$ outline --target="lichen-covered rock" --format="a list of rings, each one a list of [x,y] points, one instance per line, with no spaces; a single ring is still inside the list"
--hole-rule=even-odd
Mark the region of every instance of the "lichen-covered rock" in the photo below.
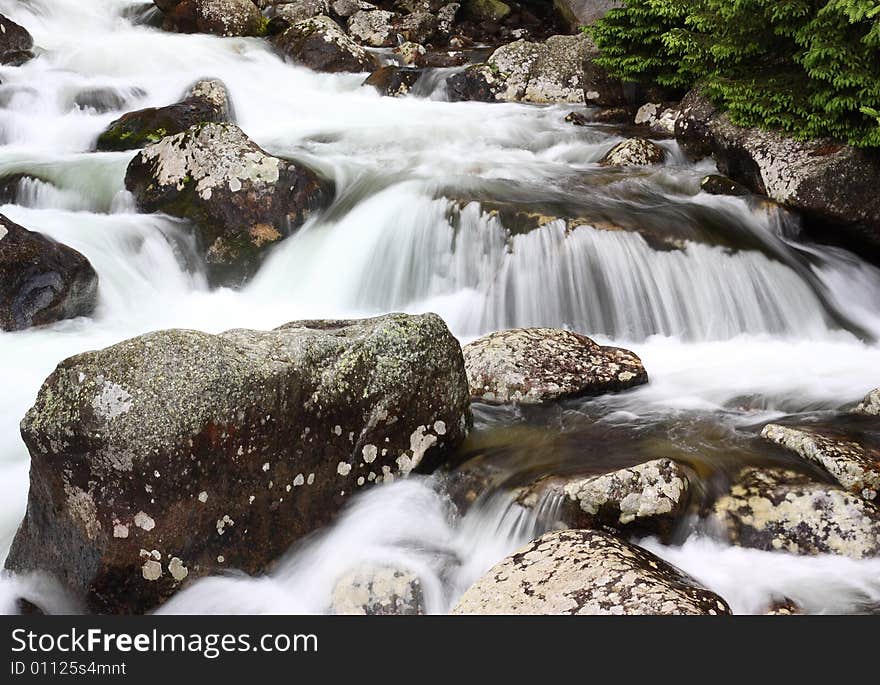
[[[332,595],[330,613],[338,615],[424,615],[426,611],[424,595],[419,578],[409,571],[388,567],[362,567],[346,574],[336,583]]]
[[[23,27],[4,16],[0,14],[0,64],[6,65],[19,66],[34,57],[33,49],[33,39],[29,32]]]
[[[260,36],[266,33],[266,22],[256,5],[250,0],[182,0],[165,10],[165,17],[162,25],[165,30],[186,33],[206,33],[224,37],[245,36]]]
[[[58,243],[43,235],[28,230],[0,214],[0,330],[13,331],[51,323],[64,319],[92,314],[97,302],[98,276],[85,256],[68,246]]]
[[[834,485],[819,483],[802,474],[785,469],[761,469],[749,466],[739,473],[729,493],[719,498],[714,505],[714,517],[728,533],[733,544],[769,551],[780,550],[796,554],[838,554],[856,558],[880,555],[880,508]]]
[[[299,538],[330,522],[350,496],[371,485],[437,466],[462,441],[469,422],[469,401],[460,347],[439,316],[393,314],[362,321],[296,321],[269,332],[234,330],[218,335],[183,330],[159,331],[64,360],[46,381],[22,424],[22,436],[31,453],[31,484],[27,512],[7,558],[7,568],[19,571],[40,569],[55,575],[95,612],[129,613],[151,610],[190,580],[227,568],[258,574]]]
[[[330,11],[328,0],[298,0],[295,2],[285,3],[275,7],[274,13],[274,17],[285,21],[291,25],[322,15],[328,15]]]
[[[402,36],[404,40],[416,43],[425,43],[431,40],[437,32],[438,28],[438,19],[434,15],[427,12],[417,12],[405,16],[398,23],[396,27],[397,33]]]
[[[659,103],[646,103],[637,110],[634,121],[635,125],[645,126],[654,132],[669,135],[673,135],[675,131],[675,125],[678,115],[678,111],[672,107],[666,107]]]
[[[555,498],[559,518],[566,527],[579,528],[606,526],[623,529],[633,528],[642,531],[665,534],[670,532],[687,507],[689,491],[688,476],[681,467],[670,459],[662,458],[601,475],[546,478],[525,490],[518,499],[521,505],[531,508],[539,505],[549,497]]]
[[[407,95],[421,76],[423,70],[414,68],[402,67],[387,65],[377,70],[366,79],[363,85],[375,87],[382,95],[393,97],[401,97]]]
[[[588,337],[561,329],[531,328],[500,331],[485,336],[465,346],[464,355],[472,399],[493,403],[535,404],[565,398],[615,392],[648,382],[648,375],[637,355],[622,348],[600,346]]]
[[[649,140],[642,138],[630,138],[615,145],[599,162],[604,166],[622,167],[641,166],[647,166],[660,164],[666,159],[666,154],[663,148]]]
[[[437,11],[437,17],[438,21],[437,30],[440,35],[445,36],[449,36],[454,29],[457,15],[461,7],[460,3],[454,2],[442,5]]]
[[[183,133],[165,138],[141,151],[129,165],[125,180],[126,186],[134,195],[140,210],[151,212],[159,211],[190,220],[195,224],[205,253],[209,276],[215,284],[237,285],[254,273],[266,251],[271,245],[289,235],[314,212],[326,206],[332,198],[332,184],[304,166],[268,154],[247,137],[239,128],[231,124],[199,124]]]
[[[359,11],[368,11],[378,9],[376,5],[362,0],[335,0],[331,5],[331,9],[334,14],[339,17],[344,18],[350,17]]]
[[[606,532],[595,530],[564,530],[548,533],[530,543],[498,564],[466,591],[453,610],[454,614],[506,614],[651,615],[726,615],[731,611],[721,597],[706,589],[678,569],[646,551]]]
[[[873,416],[880,416],[880,387],[868,393],[865,397],[854,410],[855,413]]]
[[[880,452],[855,442],[848,441],[805,428],[794,428],[769,423],[762,429],[762,437],[797,454],[806,460],[811,461],[821,466],[842,486],[851,492],[869,501],[877,502],[880,491]]]
[[[542,43],[519,40],[499,48],[490,56],[486,64],[475,65],[450,77],[447,81],[447,91],[451,101],[466,100],[546,103],[574,103],[611,106],[623,103],[622,84],[592,62],[599,53],[591,39],[585,34],[574,36],[552,36]]]
[[[423,45],[407,41],[403,43],[394,49],[393,52],[404,66],[409,66],[413,67],[425,65],[427,50]]]
[[[228,94],[225,86],[220,80],[207,79],[199,81],[190,88],[180,102],[160,108],[149,108],[130,112],[111,123],[99,137],[97,143],[97,150],[116,151],[140,148],[152,143],[156,143],[168,136],[184,132],[195,124],[211,122],[218,123],[231,121],[231,110]]]
[[[381,10],[373,10],[371,11],[358,11],[348,19],[348,32],[353,39],[362,44],[373,47],[391,47],[397,44],[395,23],[399,16],[392,12]]]
[[[277,47],[294,61],[316,71],[333,73],[344,72],[373,72],[379,65],[377,58],[348,37],[333,20],[325,16],[320,16],[295,24],[275,39]]]

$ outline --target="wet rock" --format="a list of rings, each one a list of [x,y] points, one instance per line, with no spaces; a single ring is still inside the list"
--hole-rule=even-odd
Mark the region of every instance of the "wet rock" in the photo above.
[[[600,161],[601,165],[617,167],[648,166],[664,163],[666,156],[664,149],[651,141],[643,138],[632,138],[623,141],[614,146]]]
[[[214,284],[237,285],[255,272],[264,254],[273,244],[289,235],[316,211],[328,205],[333,195],[333,185],[305,166],[267,154],[233,124],[199,124],[180,134],[168,137],[144,149],[130,163],[125,177],[126,188],[133,193],[140,210],[148,212],[159,211],[193,221],[205,253],[209,276]]]
[[[212,122],[219,123],[231,121],[231,110],[227,89],[221,81],[212,79],[199,81],[190,88],[180,102],[160,108],[149,108],[130,112],[111,123],[99,137],[96,146],[99,151],[117,151],[141,148],[149,144],[156,143],[168,136],[184,132],[196,124]]]
[[[771,602],[764,614],[765,615],[798,615],[803,614],[802,608],[792,599],[785,597],[781,597]]]
[[[645,126],[655,133],[673,135],[675,131],[675,125],[678,115],[678,111],[672,107],[667,107],[659,103],[646,103],[637,110],[634,121],[635,125]]]
[[[869,393],[854,410],[854,413],[876,416],[880,416],[880,388],[877,388]]]
[[[542,43],[537,43],[520,40],[498,48],[489,58],[486,64],[475,65],[447,79],[447,88],[451,101],[465,100],[546,103],[584,103],[601,106],[614,106],[624,101],[620,82],[612,78],[602,69],[592,62],[599,52],[589,37],[583,34],[576,36],[552,36]]]
[[[98,276],[89,262],[82,254],[39,233],[30,231],[0,214],[0,330],[13,331],[56,322],[60,320],[91,314],[97,304]]]
[[[605,532],[594,530],[564,530],[548,533],[530,543],[498,564],[466,591],[452,612],[456,614],[506,614],[648,615],[726,615],[731,611],[721,597],[699,585],[695,580],[647,551]]]
[[[423,66],[426,62],[426,57],[427,51],[425,47],[420,44],[411,42],[405,42],[393,50],[394,54],[397,55],[401,63],[405,66]]]
[[[364,567],[351,572],[340,578],[333,590],[330,613],[338,615],[422,615],[426,613],[424,596],[419,578],[414,574],[405,570],[387,567]]]
[[[577,112],[571,112],[565,117],[565,121],[570,123],[576,126],[585,126],[589,125],[590,121],[584,114]]]
[[[366,320],[293,322],[272,331],[233,330],[216,336],[184,329],[155,332],[64,360],[46,381],[22,424],[22,434],[31,454],[31,484],[27,512],[7,558],[7,568],[17,571],[38,569],[53,574],[97,613],[139,613],[152,609],[194,579],[229,568],[258,574],[303,536],[330,522],[352,495],[369,486],[437,467],[462,440],[470,420],[468,394],[460,347],[439,316],[393,314]]]
[[[747,467],[739,473],[729,493],[718,499],[714,506],[714,517],[728,533],[732,544],[769,551],[780,550],[796,554],[838,554],[856,558],[880,555],[880,511],[873,504],[834,485],[819,483],[800,473],[785,469],[763,469]]]
[[[407,95],[421,76],[422,70],[414,68],[409,68],[387,65],[377,70],[366,79],[363,85],[375,87],[382,95],[393,97],[401,97]]]
[[[431,40],[437,32],[438,28],[438,18],[431,14],[426,12],[417,12],[406,16],[397,24],[397,32],[407,41],[418,43],[425,43]]]
[[[842,486],[851,492],[869,501],[877,501],[880,490],[880,451],[868,448],[857,443],[841,439],[812,430],[803,428],[795,428],[768,423],[763,429],[760,436],[795,453],[804,459],[820,465]]]
[[[547,478],[526,489],[518,498],[519,503],[528,508],[539,506],[550,498],[557,504],[559,518],[567,528],[587,528],[605,526],[622,529],[636,529],[642,532],[668,534],[687,507],[689,491],[689,480],[683,469],[671,460],[663,458],[601,475]]]
[[[28,31],[23,27],[0,14],[0,64],[15,66],[20,66],[34,57],[33,48],[33,39]]]
[[[375,10],[371,11],[358,11],[348,19],[348,31],[350,36],[359,43],[373,47],[391,47],[397,44],[397,32],[395,28],[395,22],[398,16],[394,13],[382,10]]]
[[[378,68],[379,63],[376,57],[349,38],[333,20],[325,16],[319,16],[294,25],[275,39],[276,45],[289,57],[294,61],[316,71],[333,73],[344,72],[370,72]]]
[[[183,0],[164,10],[166,12],[162,26],[164,30],[185,33],[206,33],[224,37],[265,35],[267,23],[257,7],[251,0]],[[173,3],[169,2],[159,5],[160,9]]]
[[[463,350],[472,399],[490,403],[536,404],[571,397],[594,395],[624,390],[648,382],[648,375],[637,355],[621,348],[600,346],[585,336],[561,329],[529,328],[495,332],[466,345]]]
[[[748,188],[725,176],[715,174],[711,174],[706,176],[701,180],[700,187],[703,191],[714,195],[737,196],[745,196],[750,194]]]

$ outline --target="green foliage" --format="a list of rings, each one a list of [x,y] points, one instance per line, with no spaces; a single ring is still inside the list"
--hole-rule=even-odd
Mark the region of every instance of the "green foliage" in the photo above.
[[[738,124],[776,129],[799,138],[832,137],[863,147],[880,147],[880,0],[627,0],[625,7],[613,11],[590,29],[602,53],[600,63],[616,76],[627,80],[657,83],[664,86],[685,87],[700,83],[708,95]]]

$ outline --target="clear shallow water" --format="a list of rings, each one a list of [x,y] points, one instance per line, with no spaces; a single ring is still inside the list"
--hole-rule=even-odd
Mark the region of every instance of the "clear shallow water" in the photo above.
[[[584,416],[619,425],[681,426],[706,415],[721,449],[729,436],[751,436],[763,420],[801,412],[834,412],[880,384],[880,271],[839,249],[802,243],[792,219],[732,198],[697,195],[699,179],[711,166],[689,164],[670,142],[670,161],[659,169],[622,173],[598,168],[595,163],[620,137],[608,127],[574,128],[563,121],[567,108],[444,102],[438,98],[380,98],[355,75],[321,75],[287,64],[261,41],[167,34],[123,19],[128,0],[0,0],[0,11],[27,27],[44,52],[21,68],[0,68],[0,175],[24,173],[41,180],[20,183],[13,203],[0,208],[11,219],[77,248],[89,258],[102,279],[96,317],[14,334],[0,333],[3,387],[0,404],[0,556],[4,556],[26,503],[28,456],[17,427],[43,380],[63,357],[167,326],[217,331],[235,327],[268,328],[298,318],[361,316],[396,310],[439,313],[463,342],[497,328],[527,325],[567,326],[640,353],[653,382],[640,390],[591,402]],[[218,76],[228,85],[239,126],[268,150],[309,162],[335,178],[339,191],[334,207],[279,246],[245,290],[208,290],[184,224],[166,217],[136,214],[122,181],[131,153],[89,153],[99,132],[123,111],[176,101],[193,80]],[[265,579],[223,578],[199,582],[164,609],[195,612],[324,611],[333,579],[365,560],[397,563],[420,573],[431,611],[444,611],[478,575],[543,528],[499,495],[459,520],[430,480],[379,487],[355,501],[353,511]],[[729,548],[714,540],[691,538],[678,547],[650,547],[724,594],[737,611],[756,611],[769,596],[783,592],[815,611],[855,610],[880,595],[877,563],[801,558]],[[560,220],[511,238],[508,225],[476,203],[474,197],[587,218],[611,231],[581,227],[567,234]],[[696,449],[692,430],[667,429],[680,450]],[[7,606],[22,578],[0,580],[0,609]],[[118,106],[108,112],[75,103],[112,101]],[[657,245],[657,236],[674,236],[681,250]]]

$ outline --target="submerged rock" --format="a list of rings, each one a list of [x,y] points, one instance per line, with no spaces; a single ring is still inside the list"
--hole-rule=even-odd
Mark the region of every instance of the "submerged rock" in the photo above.
[[[90,315],[97,304],[98,276],[90,263],[82,254],[39,233],[31,232],[0,214],[0,330],[15,331],[38,325],[50,324],[63,319]]]
[[[357,569],[343,576],[335,585],[332,596],[330,613],[338,615],[422,615],[426,613],[424,595],[419,578],[409,571],[388,567],[367,567]]]
[[[877,501],[880,490],[880,452],[856,443],[820,433],[809,429],[788,427],[775,424],[768,424],[762,429],[761,436],[765,439],[781,446],[822,467],[843,487],[869,501]]]
[[[696,581],[654,555],[611,534],[596,530],[564,530],[548,533],[530,543],[498,564],[466,591],[452,612],[456,614],[567,614],[590,615],[723,615],[731,612],[721,597],[699,585]]]
[[[363,85],[375,87],[382,95],[393,97],[399,97],[407,95],[421,76],[423,70],[412,68],[399,67],[392,65],[387,65],[374,72],[365,80]]]
[[[614,146],[600,161],[601,165],[618,167],[645,166],[660,164],[665,161],[666,154],[663,148],[649,140],[642,138],[632,138],[623,141]]]
[[[4,16],[0,14],[0,64],[15,66],[20,66],[34,57],[33,48],[33,39],[29,32],[23,27]]]
[[[222,123],[231,121],[231,110],[227,89],[221,81],[213,79],[199,80],[190,88],[180,102],[160,108],[148,108],[127,113],[113,122],[108,127],[98,138],[97,150],[116,151],[140,148],[152,143],[156,143],[168,136],[180,133],[199,123]]]
[[[266,21],[252,0],[165,0],[157,4],[166,14],[162,25],[165,30],[186,33],[207,33],[225,37],[242,36],[263,36],[266,31]]]
[[[598,527],[603,525],[623,529],[630,528],[662,534],[669,533],[685,510],[688,502],[689,482],[685,471],[672,460],[663,458],[605,474],[582,477],[551,477],[540,481],[526,490],[518,499],[521,505],[531,508],[539,505],[549,497],[556,498],[559,518],[567,527],[576,528]]]
[[[271,331],[234,330],[218,335],[182,330],[158,331],[63,361],[46,381],[22,424],[22,435],[31,453],[31,484],[27,511],[5,564],[14,571],[41,570],[54,574],[96,613],[140,613],[156,607],[189,581],[228,568],[258,574],[298,539],[331,521],[350,496],[364,488],[436,466],[463,440],[470,419],[467,387],[459,345],[438,316],[393,314],[367,320],[294,322]]]
[[[536,404],[570,397],[594,395],[623,390],[648,382],[648,376],[638,356],[626,349],[601,346],[585,336],[561,329],[532,328],[501,331],[490,334],[464,346],[464,357],[472,399],[492,403]]]
[[[880,416],[880,388],[877,388],[869,393],[854,410],[854,413],[863,414],[873,416]]]
[[[623,102],[622,84],[593,62],[599,51],[588,36],[582,34],[575,36],[552,36],[541,44],[520,40],[498,48],[489,58],[486,64],[471,66],[447,79],[447,92],[451,101],[472,100],[491,102],[576,103],[603,106],[613,106]]]
[[[880,510],[870,503],[836,486],[815,482],[805,475],[785,469],[761,469],[748,466],[739,473],[729,493],[719,498],[714,505],[714,518],[729,532],[730,541],[737,545],[770,551],[781,550],[796,554],[839,554],[859,559],[880,554]]]
[[[379,66],[377,58],[347,36],[333,20],[325,16],[320,16],[295,24],[275,39],[279,49],[294,61],[316,71],[332,73],[345,72],[371,72]]]
[[[266,153],[233,124],[199,124],[180,134],[168,137],[146,148],[130,163],[125,177],[126,188],[133,193],[141,210],[151,212],[160,211],[193,221],[197,228],[212,282],[227,285],[239,284],[254,273],[267,249],[273,244],[288,236],[314,212],[326,206],[332,199],[332,184],[304,166]]]

